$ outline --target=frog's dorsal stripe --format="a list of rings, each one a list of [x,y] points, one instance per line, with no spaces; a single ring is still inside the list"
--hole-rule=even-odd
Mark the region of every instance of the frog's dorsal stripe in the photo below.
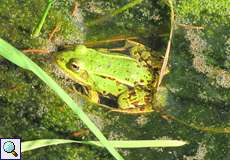
[[[124,84],[131,87],[134,87],[134,83],[128,81],[122,80],[116,78],[111,76],[111,75],[104,74],[100,74],[92,72],[91,73],[101,77],[105,79],[112,80],[122,84]]]
[[[120,58],[130,60],[135,62],[139,62],[137,60],[131,57],[130,57],[127,55],[121,53],[115,52],[100,52],[96,50],[92,49],[90,50],[95,51],[98,53],[96,54],[101,54],[101,55],[113,58]]]

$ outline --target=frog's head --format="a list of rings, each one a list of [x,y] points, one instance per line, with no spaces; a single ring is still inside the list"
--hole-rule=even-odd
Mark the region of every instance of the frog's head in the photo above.
[[[79,45],[77,46],[76,46],[74,50],[68,51],[64,51],[56,54],[55,57],[55,61],[60,67],[64,67],[71,59],[81,57],[87,54],[88,52],[87,53],[87,48],[83,45]]]
[[[76,81],[76,82],[86,86],[90,86],[89,81],[89,75],[86,69],[85,69],[83,61],[80,60],[82,56],[82,55],[86,54],[87,47],[81,45],[79,46],[77,46],[74,51],[68,51],[62,52],[56,55],[55,57],[55,61],[58,66],[64,73],[65,74],[73,80]]]

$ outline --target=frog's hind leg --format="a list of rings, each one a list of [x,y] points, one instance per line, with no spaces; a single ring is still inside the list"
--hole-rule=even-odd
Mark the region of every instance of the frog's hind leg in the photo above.
[[[125,49],[126,47],[129,51],[130,56],[136,59],[144,66],[150,68],[155,71],[156,70],[160,70],[161,66],[161,61],[150,48],[140,43],[130,40],[126,40]]]
[[[115,112],[119,112],[129,114],[137,114],[148,113],[154,111],[151,102],[150,104],[151,100],[147,97],[150,97],[149,93],[139,88],[137,89],[129,90],[121,94],[118,98],[118,102],[119,108],[117,109],[112,109],[111,111]]]
[[[144,108],[150,101],[149,96],[150,98],[150,93],[142,89],[137,87],[137,88],[126,91],[121,94],[118,98],[118,104],[120,109],[124,109],[137,108]]]

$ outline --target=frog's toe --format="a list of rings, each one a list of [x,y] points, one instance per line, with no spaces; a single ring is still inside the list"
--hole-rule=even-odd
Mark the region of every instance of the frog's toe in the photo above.
[[[100,99],[98,93],[95,91],[89,91],[88,96],[92,102],[96,103],[100,103]]]

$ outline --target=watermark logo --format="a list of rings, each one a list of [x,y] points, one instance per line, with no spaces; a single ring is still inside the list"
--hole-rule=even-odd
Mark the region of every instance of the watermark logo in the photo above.
[[[0,139],[1,149],[0,160],[21,160],[21,141],[20,139],[12,138],[2,138]]]

